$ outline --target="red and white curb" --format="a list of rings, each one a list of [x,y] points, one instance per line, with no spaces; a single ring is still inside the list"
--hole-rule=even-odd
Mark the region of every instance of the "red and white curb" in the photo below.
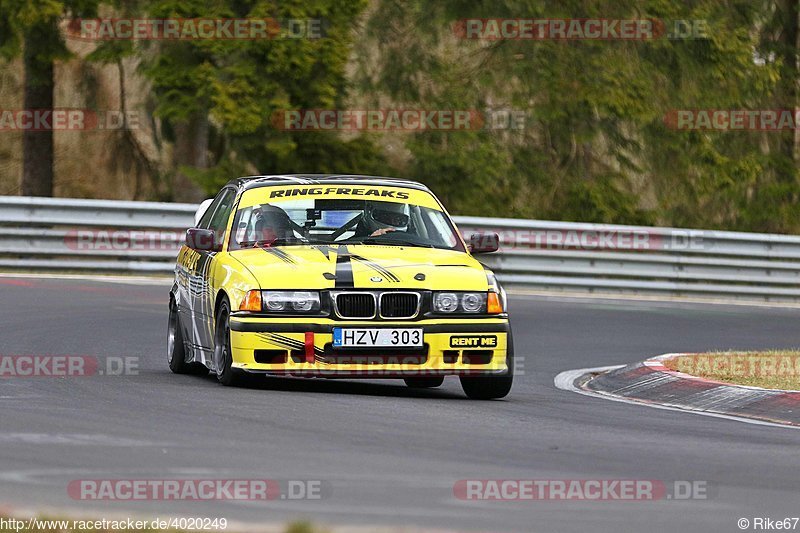
[[[800,429],[800,391],[776,390],[737,385],[710,380],[668,369],[664,364],[664,360],[690,354],[675,354],[662,355],[635,364],[571,370],[563,372],[555,377],[554,383],[557,388],[599,398],[661,409],[686,412],[765,426]]]

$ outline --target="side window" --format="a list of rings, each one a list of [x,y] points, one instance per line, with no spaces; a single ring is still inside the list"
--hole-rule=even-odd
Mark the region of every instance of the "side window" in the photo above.
[[[457,246],[458,242],[454,234],[454,230],[449,225],[445,216],[442,212],[431,209],[426,209],[424,214],[428,215],[425,218],[426,228],[429,234],[429,238],[434,242],[438,244],[442,244],[449,248],[453,248]]]
[[[235,191],[231,189],[227,189],[223,194],[220,203],[211,218],[209,229],[213,230],[215,235],[215,242],[221,246],[224,241],[226,233],[228,221],[234,206],[236,195]]]
[[[208,229],[212,216],[215,212],[223,200],[226,196],[230,189],[224,189],[217,194],[213,201],[208,207],[201,218],[197,225],[197,228]]]
[[[240,244],[244,242],[250,241],[255,239],[255,218],[253,215],[254,207],[248,207],[239,210],[234,221],[234,229],[235,233],[232,237],[231,245],[230,249],[238,249]]]
[[[219,247],[224,241],[227,228],[227,223],[235,202],[236,194],[233,189],[223,189],[218,195],[203,216],[198,226],[199,228],[210,229],[215,233],[215,242]]]

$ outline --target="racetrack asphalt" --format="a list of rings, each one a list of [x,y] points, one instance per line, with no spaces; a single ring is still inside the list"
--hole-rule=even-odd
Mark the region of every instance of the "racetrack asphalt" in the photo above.
[[[98,517],[106,515],[221,517],[254,525],[304,518],[318,524],[389,525],[480,531],[738,531],[738,518],[768,517],[773,519],[800,516],[800,432],[594,399],[554,388],[553,377],[563,370],[634,362],[661,353],[729,349],[788,348],[800,346],[800,310],[759,307],[520,296],[510,298],[516,350],[524,368],[507,400],[484,402],[466,400],[456,378],[447,378],[442,388],[430,391],[410,390],[400,381],[341,381],[268,378],[258,386],[243,389],[223,388],[212,379],[170,374],[165,357],[168,284],[130,284],[58,279],[0,278],[2,354],[67,354],[139,358],[137,375],[58,378],[0,378],[0,505],[68,509]],[[180,478],[184,477],[298,479],[322,480],[327,488],[324,499],[297,501],[178,501],[95,502],[70,499],[66,485],[73,479]],[[623,479],[707,482],[708,499],[645,501],[464,501],[453,497],[453,484],[463,479]]]

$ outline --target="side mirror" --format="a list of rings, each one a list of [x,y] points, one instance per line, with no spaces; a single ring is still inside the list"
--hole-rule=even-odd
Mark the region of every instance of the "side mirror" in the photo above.
[[[499,249],[500,241],[498,233],[475,233],[470,236],[470,250],[472,254],[478,254],[495,252]]]
[[[217,247],[215,241],[215,236],[213,231],[209,229],[191,228],[186,231],[186,245],[190,248],[197,251],[217,251]]]
[[[194,225],[197,226],[199,222],[205,213],[208,208],[215,199],[211,198],[203,201],[199,206],[195,213],[194,218]]]

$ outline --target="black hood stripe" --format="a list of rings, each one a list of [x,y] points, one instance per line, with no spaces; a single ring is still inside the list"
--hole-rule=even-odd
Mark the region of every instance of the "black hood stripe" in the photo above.
[[[297,263],[293,257],[284,251],[277,248],[267,247],[262,247],[261,249],[270,254],[273,255],[282,261],[295,267]]]
[[[335,288],[354,288],[354,283],[351,258],[346,245],[341,245],[337,252],[335,278]]]
[[[315,249],[316,249],[322,253],[326,259],[330,259],[329,255],[331,251],[335,251],[338,247],[322,244],[324,245],[313,245]]]
[[[395,274],[386,268],[381,265],[363,257],[355,255],[350,256],[356,260],[387,278],[392,282],[399,282],[400,280]]]
[[[391,282],[395,283],[400,281],[399,277],[389,269],[371,260],[359,255],[349,253],[347,245],[340,245],[337,250],[336,261],[336,267],[334,276],[335,282],[334,287],[338,289],[355,287],[353,274],[352,263],[353,259],[376,272]],[[278,248],[265,247],[261,249],[290,265],[296,267],[297,263],[296,259],[284,251]],[[314,247],[329,259],[329,254],[334,248],[327,245],[316,246]]]

